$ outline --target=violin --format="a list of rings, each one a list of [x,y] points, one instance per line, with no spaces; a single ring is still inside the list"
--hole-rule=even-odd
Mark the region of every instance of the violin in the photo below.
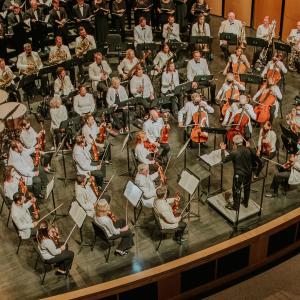
[[[179,192],[176,192],[174,199],[174,201],[172,207],[173,214],[175,215],[177,211],[179,208],[180,199],[180,195]]]
[[[161,167],[157,161],[156,163],[158,167],[158,171],[160,178],[161,183],[165,185],[167,183],[167,179],[165,174],[164,173],[162,166]]]
[[[271,152],[272,148],[271,150],[271,145],[270,143],[262,142],[261,146],[262,152],[261,150],[262,154],[263,154],[267,156],[270,156]],[[263,130],[262,139],[262,141],[266,139],[266,134],[267,136],[268,131]]]
[[[94,176],[90,176],[89,181],[90,181],[90,185],[97,198],[99,197],[100,193],[98,186],[96,185],[95,178]]]
[[[207,123],[206,122],[206,114],[199,105],[199,111],[193,114],[193,122],[195,125],[192,130],[191,133],[190,137],[192,141],[196,143],[200,143],[207,142],[208,138],[208,134],[206,132],[202,132],[201,127],[206,127]]]
[[[106,141],[107,136],[106,132],[107,132],[106,126],[106,122],[104,114],[102,114],[100,118],[101,125],[99,127],[99,131],[96,141],[99,143],[104,143],[105,139]]]
[[[113,223],[116,223],[117,220],[115,215],[110,211],[108,211],[107,214],[107,216],[111,219]]]
[[[38,142],[35,147],[35,151],[34,164],[35,167],[38,167],[40,163],[40,145]]]
[[[95,162],[99,161],[100,158],[99,155],[98,149],[95,141],[93,140],[92,146],[91,148],[93,161],[97,161]],[[90,134],[90,138],[93,139],[91,135]]]
[[[19,192],[20,192],[25,195],[26,194],[28,190],[23,177],[20,177],[18,186]]]
[[[48,233],[49,237],[51,238],[56,245],[59,245],[59,241],[60,237],[58,230],[59,229],[55,226],[53,225],[49,228]]]
[[[33,202],[32,200],[33,215],[33,216],[35,220],[39,219],[39,210],[37,206],[36,201]]]
[[[156,152],[157,150],[157,146],[152,143],[151,142],[147,140],[148,141],[144,141],[144,147],[150,152]]]
[[[164,113],[163,116],[164,126],[161,131],[160,142],[162,144],[167,144],[168,142],[168,135],[169,131],[168,118],[169,117],[167,113]]]

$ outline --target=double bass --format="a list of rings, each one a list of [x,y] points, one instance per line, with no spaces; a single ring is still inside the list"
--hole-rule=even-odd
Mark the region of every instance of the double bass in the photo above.
[[[194,125],[193,129],[192,129],[190,137],[192,141],[196,143],[200,143],[207,142],[208,138],[208,134],[207,132],[203,132],[201,128],[207,126],[207,117],[206,113],[200,105],[199,104],[199,108],[198,112],[194,113],[193,117],[193,121]]]
[[[258,105],[254,108],[254,112],[256,113],[256,121],[259,123],[264,123],[270,119],[270,109],[275,103],[276,99],[275,94],[274,96],[270,87],[268,88],[264,88],[264,89],[260,97]]]
[[[234,136],[239,134],[243,136],[244,138],[245,134],[245,129],[247,124],[249,123],[250,119],[246,112],[244,111],[246,110],[245,105],[242,109],[241,113],[237,113],[233,118],[233,123],[231,127],[228,131],[227,134],[227,138],[228,142],[232,142]]]

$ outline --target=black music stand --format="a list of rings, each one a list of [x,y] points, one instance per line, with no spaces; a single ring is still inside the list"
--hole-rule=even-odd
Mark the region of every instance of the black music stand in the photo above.
[[[226,40],[228,43],[228,45],[237,45],[238,41],[237,35],[232,33],[222,32],[224,33],[220,33],[219,39],[222,40]]]
[[[213,38],[209,36],[191,36],[190,39],[190,43],[195,44],[209,44],[209,46],[212,42]]]
[[[37,79],[37,75],[35,74],[31,75],[26,75],[22,78],[20,80],[18,84],[18,89],[22,88],[25,92],[24,87],[27,85],[33,82]],[[29,112],[30,115],[32,111],[31,112],[30,99],[28,94],[27,97],[27,101]]]
[[[155,51],[156,49],[156,44],[154,43],[140,43],[136,45],[136,50],[138,54],[138,55],[142,53],[142,51],[144,51],[151,50],[153,54],[154,49]]]
[[[263,81],[263,79],[260,75],[250,74],[240,74],[239,77],[240,75],[240,80],[241,82],[245,82],[245,87],[248,83],[252,84],[261,85]],[[251,92],[251,86],[249,92],[250,94]]]
[[[201,130],[205,132],[214,134],[214,150],[216,150],[216,137],[219,133],[219,135],[223,135],[223,140],[225,140],[225,136],[227,132],[228,131],[224,128],[220,128],[206,127],[201,127]]]
[[[213,75],[198,75],[194,76],[194,77],[193,81],[198,83],[205,82],[209,81],[213,79]]]
[[[246,37],[247,46],[252,46],[256,47],[263,48],[268,46],[268,42],[265,40],[261,38],[251,37]]]
[[[190,82],[187,82],[180,84],[179,85],[175,87],[174,92],[173,90],[174,95],[178,95],[182,94],[181,95],[185,93],[190,91],[192,88],[192,82],[188,81]]]
[[[291,47],[290,45],[279,41],[275,41],[274,44],[274,49],[278,51],[284,52],[288,55],[290,52],[291,54]]]

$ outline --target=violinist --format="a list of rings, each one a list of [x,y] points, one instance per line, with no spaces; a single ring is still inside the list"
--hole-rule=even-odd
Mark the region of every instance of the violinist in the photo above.
[[[250,68],[250,64],[247,58],[243,53],[243,49],[240,46],[236,48],[235,53],[230,55],[228,62],[223,72],[223,75],[226,76],[229,71],[234,74],[234,77],[236,81],[240,82],[240,76],[238,75],[246,73],[248,68]]]
[[[90,152],[91,150],[92,144],[90,144],[86,143],[85,137],[81,135],[80,135],[76,137],[76,143],[73,149],[73,158],[75,162],[77,171],[77,174],[89,176],[91,175],[95,177],[97,187],[103,188],[103,178],[105,177],[106,173],[106,169],[105,164],[100,164],[99,161],[92,161],[92,157]]]
[[[276,134],[274,130],[272,130],[272,124],[268,121],[267,121],[260,130],[257,146],[256,155],[260,160],[261,164],[260,163],[254,175],[254,179],[257,179],[264,166],[266,161],[261,157],[265,157],[270,160],[274,158],[276,155],[276,142],[277,138]]]
[[[282,54],[278,53],[273,56],[272,60],[268,62],[268,63],[265,67],[262,73],[261,72],[261,77],[266,79],[273,78],[276,85],[277,84],[280,82],[282,75],[287,73],[287,70],[285,66],[282,61],[283,57]]]
[[[121,104],[123,100],[124,101],[128,99],[128,96],[126,90],[120,83],[120,79],[114,76],[111,80],[111,85],[108,90],[106,98],[106,101],[109,108],[114,106],[115,110],[115,111],[112,115],[113,120],[116,127],[119,131],[120,133],[127,132],[128,132],[129,129],[127,125],[128,125],[128,106],[125,106],[118,108]],[[122,116],[120,119],[120,112]]]
[[[270,190],[264,195],[267,197],[271,198],[278,197],[278,192],[280,184],[284,184],[287,179],[289,185],[298,185],[300,182],[300,157],[299,153],[300,149],[300,138],[298,141],[297,147],[298,153],[296,154],[291,154],[291,155],[288,161],[279,168],[277,173],[273,176],[273,178]]]
[[[278,101],[282,100],[282,95],[279,87],[275,84],[275,80],[273,78],[269,78],[266,85],[263,85],[258,92],[254,95],[253,100],[257,104],[254,110],[257,116],[256,121],[260,124],[264,124],[265,122],[270,120],[272,124],[273,119],[277,117],[279,108],[279,104]],[[256,99],[260,99],[257,103]]]
[[[159,157],[162,162],[166,163],[168,160],[168,154],[170,150],[170,147],[168,141],[161,143],[161,137],[162,131],[165,126],[167,126],[167,129],[170,130],[170,128],[169,124],[164,125],[164,121],[163,118],[159,116],[157,111],[155,109],[151,109],[149,113],[149,119],[144,122],[143,127],[143,131],[145,132],[147,140],[158,148],[160,155]]]
[[[233,74],[232,73],[228,73],[225,81],[221,88],[218,92],[216,99],[217,102],[220,106],[220,122],[222,122],[223,121],[226,114],[227,109],[231,106],[233,102],[238,102],[240,94],[245,91],[245,86],[237,81],[235,79]]]
[[[53,155],[53,153],[48,153],[44,154],[44,153],[41,148],[42,148],[41,142],[45,144],[44,138],[45,134],[45,130],[43,128],[37,133],[32,127],[29,121],[25,119],[21,121],[20,125],[21,131],[20,136],[20,140],[27,150],[28,149],[38,147],[40,155],[43,155],[43,167],[45,172],[49,174],[55,172],[51,169],[50,164]]]
[[[78,202],[80,205],[86,212],[89,217],[93,217],[95,212],[94,208],[97,200],[98,194],[98,192],[96,196],[95,192],[92,187],[91,182],[85,175],[77,175],[75,185],[75,197]]]
[[[48,183],[48,179],[44,169],[40,165],[35,171],[34,163],[31,155],[35,152],[35,148],[26,149],[19,140],[11,140],[11,146],[9,152],[8,165],[12,165],[18,173],[22,176],[25,181],[26,186],[32,187],[33,193],[37,198],[42,199],[43,195],[41,194],[42,190],[46,187]]]
[[[159,219],[160,224],[162,229],[176,229],[174,238],[178,244],[182,244],[185,240],[183,239],[183,235],[187,224],[183,220],[182,222],[181,216],[175,217],[171,205],[175,202],[175,198],[167,198],[167,186],[162,186],[158,187],[156,193],[157,197],[154,202],[154,212]]]
[[[101,154],[103,154],[107,146],[108,148],[106,152],[106,156],[104,159],[106,164],[111,164],[111,149],[110,144],[106,139],[106,123],[104,119],[100,120],[102,121],[99,127],[98,127],[93,115],[89,114],[88,114],[84,116],[85,122],[85,123],[83,127],[82,128],[82,134],[85,138],[86,143],[93,145],[95,142],[99,153],[99,150]],[[101,132],[104,132],[105,136],[103,139],[99,135],[103,133]]]
[[[96,203],[95,213],[96,211],[94,220],[100,227],[104,229],[109,239],[114,240],[121,237],[121,240],[117,247],[115,251],[115,255],[124,256],[128,254],[128,250],[134,245],[133,235],[129,228],[124,219],[120,219],[115,217],[112,213],[110,209],[110,205],[108,203],[105,199],[101,199]]]
[[[143,191],[142,202],[143,202],[143,206],[151,208],[153,207],[154,200],[156,196],[156,187],[155,180],[159,177],[159,173],[155,172],[150,175],[149,170],[149,165],[145,164],[139,164],[138,167],[138,171],[135,178],[135,182],[138,187]]]
[[[12,201],[13,201],[13,195],[19,191],[19,182],[21,177],[15,170],[13,166],[7,166],[5,172],[5,178],[3,186],[4,194],[6,198]]]
[[[74,251],[67,250],[67,246],[63,244],[60,246],[55,243],[56,239],[51,236],[52,232],[51,228],[48,228],[47,221],[40,224],[37,234],[38,247],[41,254],[44,260],[45,260],[50,264],[54,264],[58,266],[58,268],[55,274],[58,275],[63,275],[68,276],[70,269],[71,269],[74,257]]]
[[[32,217],[29,211],[29,209],[33,204],[33,202],[37,200],[33,197],[32,200],[25,203],[26,199],[25,195],[21,193],[15,193],[13,197],[13,201],[11,209],[11,213],[12,219],[14,223],[18,229],[19,233],[19,236],[23,239],[27,239],[31,237],[35,237],[36,235],[36,231],[37,221],[33,221]]]

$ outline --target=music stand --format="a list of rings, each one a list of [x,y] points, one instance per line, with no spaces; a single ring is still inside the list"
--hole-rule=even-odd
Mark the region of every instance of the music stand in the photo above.
[[[238,39],[236,34],[224,32],[222,33],[220,33],[219,39],[222,40],[226,40],[228,43],[228,45],[237,45]]]
[[[239,77],[241,82],[245,82],[245,87],[248,83],[252,84],[261,85],[263,81],[263,79],[260,75],[250,74],[240,74]],[[251,88],[250,86],[249,93],[251,92]]]
[[[179,85],[175,87],[174,92],[173,90],[174,95],[178,95],[182,94],[191,90],[192,86],[192,82],[189,81],[181,84],[179,84]]]
[[[22,88],[25,92],[24,87],[27,85],[33,82],[37,79],[37,77],[34,73],[34,75],[31,75],[25,76],[22,78],[20,80],[18,84],[17,90],[18,89]],[[32,111],[31,112],[30,99],[28,94],[27,97],[27,101],[29,112],[30,115]]]
[[[208,44],[210,45],[213,39],[212,37],[208,36],[191,36],[190,39],[190,43],[195,44]]]
[[[291,46],[289,44],[278,41],[276,41],[275,40],[274,45],[275,50],[279,51],[284,52],[288,55],[290,52],[291,54]]]
[[[124,196],[127,200],[129,202],[133,205],[134,209],[134,226],[137,222],[143,207],[142,198],[143,192],[133,181],[129,180],[125,185],[123,194]]]
[[[188,169],[183,169],[180,175],[179,176],[178,184],[184,191],[188,193],[188,204],[189,202],[188,209],[188,218],[190,218],[190,214],[192,214],[197,217],[199,217],[199,204],[198,207],[198,214],[192,213],[191,210],[191,203],[189,203],[198,187],[200,182],[200,178],[191,171]]]
[[[246,37],[247,46],[252,46],[256,47],[263,48],[268,46],[268,42],[265,40],[261,38],[251,37]]]
[[[184,151],[184,169],[186,168],[186,164],[187,152],[187,147],[191,139],[190,137],[185,143],[178,153],[176,159],[178,159]]]
[[[193,81],[196,82],[200,83],[203,82],[211,81],[213,79],[213,75],[196,75],[195,77],[194,75]]]
[[[122,145],[121,151],[122,153],[126,145],[127,159],[127,172],[121,174],[120,176],[130,176],[130,177],[134,174],[131,174],[130,162],[129,151],[129,140],[133,139],[132,138],[131,135],[130,131],[125,137]]]
[[[56,203],[54,193],[54,185],[55,177],[52,177],[52,178],[49,182],[46,187],[46,191],[45,200],[47,200],[51,194],[53,206],[53,209],[57,208],[56,207]],[[57,214],[57,210],[56,210],[53,212],[54,216],[54,220],[57,216],[61,217],[64,217],[68,215],[64,214]]]

